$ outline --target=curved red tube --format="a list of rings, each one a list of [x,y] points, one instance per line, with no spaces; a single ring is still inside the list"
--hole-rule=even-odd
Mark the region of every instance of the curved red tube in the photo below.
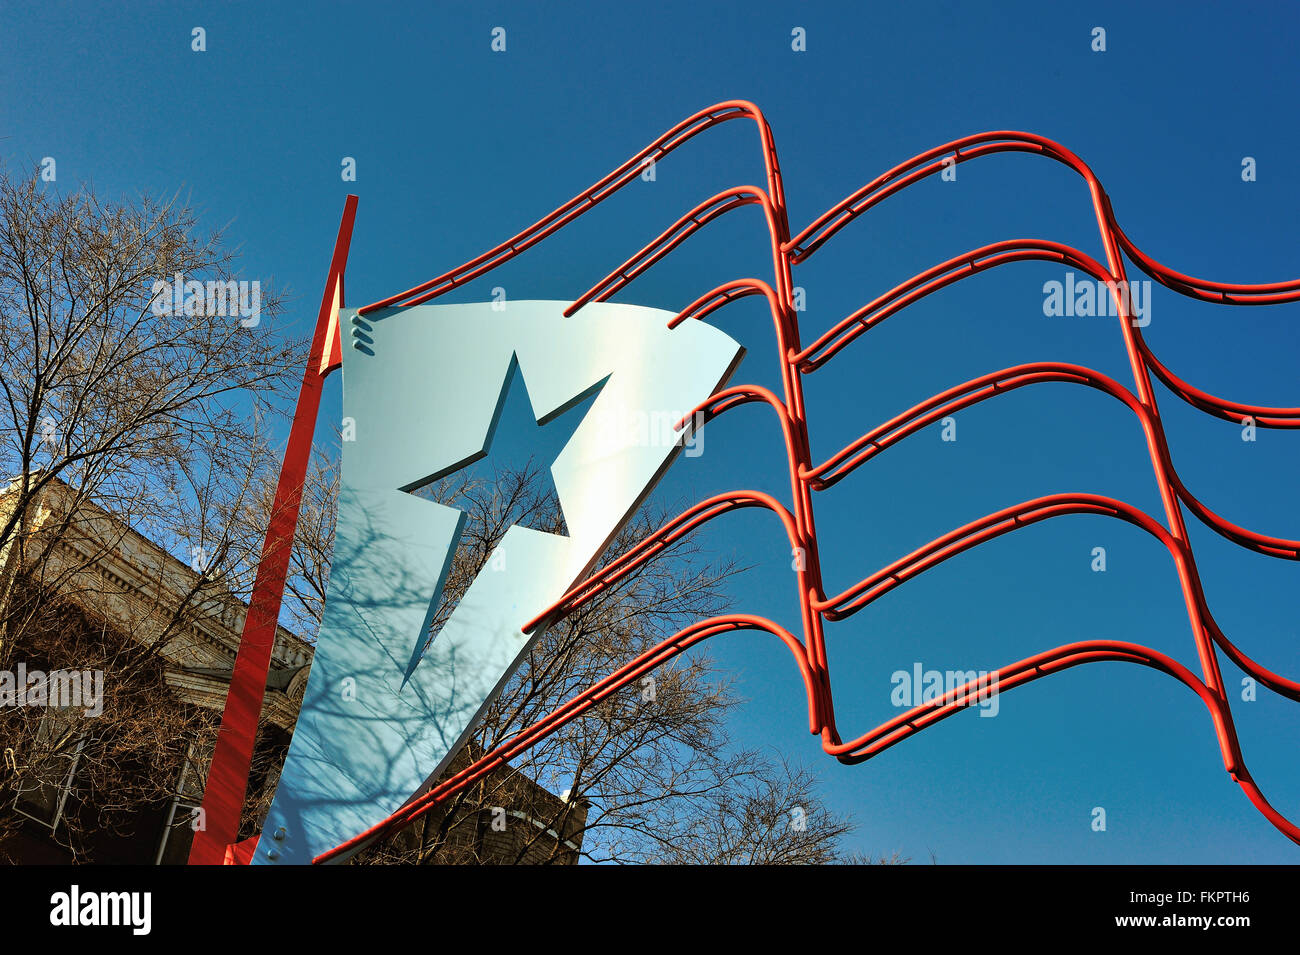
[[[704,620],[670,637],[374,827],[315,860],[322,863],[414,819],[626,684],[711,635],[738,629],[758,629],[778,636],[794,654],[807,693],[810,732],[821,735],[824,751],[844,762],[861,762],[966,706],[980,689],[972,683],[902,714],[848,743],[841,742],[835,724],[822,621],[847,618],[900,583],[992,538],[1050,517],[1081,512],[1116,517],[1140,527],[1164,543],[1174,560],[1199,656],[1203,678],[1149,647],[1105,640],[1066,644],[997,670],[998,692],[1083,663],[1110,661],[1137,663],[1169,674],[1196,692],[1209,709],[1226,768],[1254,805],[1287,837],[1300,844],[1300,830],[1268,803],[1244,766],[1215,650],[1216,646],[1245,671],[1281,695],[1300,701],[1300,685],[1255,663],[1226,638],[1208,610],[1180,505],[1230,541],[1271,556],[1300,560],[1300,542],[1247,531],[1219,516],[1189,493],[1173,468],[1152,385],[1152,374],[1183,400],[1212,415],[1235,421],[1250,415],[1260,427],[1300,428],[1300,408],[1275,408],[1228,401],[1194,388],[1158,362],[1130,320],[1121,290],[1126,282],[1124,254],[1160,284],[1189,297],[1226,304],[1258,305],[1300,301],[1300,279],[1258,285],[1212,282],[1178,273],[1145,255],[1119,227],[1108,198],[1089,167],[1063,146],[1033,134],[997,131],[964,137],[916,156],[874,179],[790,237],[780,172],[770,128],[757,107],[740,100],[718,104],[683,121],[582,193],[513,238],[441,276],[360,310],[420,304],[493,269],[575,219],[636,177],[646,161],[664,156],[704,130],[733,118],[752,118],[758,125],[767,178],[767,191],[750,186],[730,188],[703,202],[572,304],[567,315],[593,300],[606,300],[710,221],[742,205],[761,204],[773,251],[774,283],[748,279],[725,283],[684,308],[669,324],[706,316],[724,305],[750,295],[764,295],[775,325],[784,399],[754,384],[723,389],[696,410],[707,420],[742,404],[762,401],[778,412],[791,472],[793,507],[789,510],[769,496],[748,490],[715,496],[684,512],[614,561],[589,575],[524,627],[529,630],[569,613],[711,518],[742,507],[766,506],[780,517],[792,547],[807,557],[796,573],[805,641],[765,619],[738,614]],[[1086,385],[1110,394],[1133,410],[1142,428],[1169,526],[1120,501],[1092,494],[1053,494],[998,511],[938,538],[830,598],[824,596],[811,495],[837,483],[876,454],[946,414],[1025,385],[1056,381]],[[940,288],[996,266],[1026,260],[1058,261],[1110,283],[1137,391],[1083,366],[1047,361],[1008,368],[948,389],[873,429],[817,467],[811,463],[801,376],[821,367],[869,328]],[[1105,266],[1073,247],[1041,240],[1014,240],[988,245],[934,266],[877,298],[802,348],[790,272],[850,222],[884,199],[952,164],[1002,152],[1040,154],[1071,167],[1088,185],[1106,255]]]

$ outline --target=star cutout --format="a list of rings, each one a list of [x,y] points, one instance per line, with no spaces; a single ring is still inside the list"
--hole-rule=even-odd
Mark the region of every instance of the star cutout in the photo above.
[[[517,358],[513,357],[499,393],[496,409],[483,451],[440,477],[462,475],[491,484],[497,482],[501,476],[526,469],[533,474],[534,493],[553,496],[559,506],[562,537],[568,535],[563,506],[553,481],[550,465],[558,456],[584,418],[596,396],[609,378],[603,379],[539,421],[535,419],[525,380]],[[438,635],[436,628],[419,647],[410,664],[408,677]],[[544,515],[532,515],[519,523],[547,533],[556,533],[553,526],[542,526]],[[445,622],[454,607],[441,605],[433,616]],[[423,497],[434,484],[430,482],[411,492]],[[453,562],[468,543],[462,538],[457,544]],[[441,604],[444,598],[441,594],[435,599]]]

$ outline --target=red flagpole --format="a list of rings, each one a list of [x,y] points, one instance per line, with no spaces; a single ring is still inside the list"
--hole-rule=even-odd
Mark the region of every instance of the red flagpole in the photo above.
[[[342,363],[337,313],[343,304],[343,279],[359,197],[347,196],[281,470],[273,506],[207,780],[202,807],[203,827],[196,832],[188,860],[189,865],[220,865],[226,860],[226,847],[236,841],[285,584],[325,376]]]

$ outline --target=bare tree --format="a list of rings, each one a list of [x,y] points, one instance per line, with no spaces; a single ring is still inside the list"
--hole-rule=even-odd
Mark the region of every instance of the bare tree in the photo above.
[[[317,444],[313,449],[301,491],[301,502],[295,539],[291,552],[280,621],[305,639],[314,640],[320,625],[327,591],[336,527],[340,480],[338,431],[333,446]],[[271,517],[279,473],[270,468],[258,470],[259,481],[239,519],[244,535],[264,533]]]
[[[239,512],[259,470],[270,463],[264,424],[301,366],[302,346],[281,344],[270,330],[281,303],[270,287],[246,296],[258,314],[245,316],[230,304],[240,288],[219,232],[201,234],[197,212],[178,201],[104,202],[86,187],[64,196],[49,190],[36,173],[16,178],[0,167],[0,474],[11,479],[0,515],[0,548],[8,568],[39,569],[43,584],[57,591],[119,540],[100,540],[97,550],[83,528],[82,502],[92,501],[131,528],[185,556],[203,574],[199,592],[243,592],[256,550],[256,536],[239,538]],[[73,534],[88,548],[80,562],[43,566],[44,548]],[[70,491],[55,514],[43,513],[40,533],[30,526],[42,494],[57,481]],[[0,619],[0,650],[24,617],[7,612]]]
[[[246,595],[264,532],[253,499],[277,464],[267,436],[280,400],[298,376],[306,348],[272,330],[282,303],[268,283],[246,283],[234,274],[235,259],[218,232],[203,232],[197,211],[177,200],[105,200],[86,187],[62,194],[35,174],[17,176],[0,166],[0,671],[13,672],[15,664],[105,672],[103,713],[92,718],[75,712],[7,707],[0,714],[5,763],[0,769],[0,806],[13,807],[16,791],[62,792],[57,783],[75,767],[76,785],[60,838],[82,859],[88,835],[124,830],[133,814],[171,795],[189,744],[212,730],[212,715],[177,705],[166,685],[162,652],[198,618],[228,613],[231,595]],[[158,604],[132,620],[114,619],[107,609],[121,593],[98,569],[104,558],[133,545],[138,532],[192,568],[186,575],[160,563],[148,587]],[[8,812],[0,815],[0,841],[18,820]]]

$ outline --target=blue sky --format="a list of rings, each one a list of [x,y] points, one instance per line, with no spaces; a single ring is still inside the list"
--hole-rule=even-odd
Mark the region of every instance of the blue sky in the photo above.
[[[0,15],[0,155],[16,166],[55,156],[62,186],[84,180],[109,193],[184,191],[243,248],[245,274],[294,291],[282,334],[308,337],[345,193],[361,195],[347,281],[350,305],[376,300],[457,265],[541,217],[690,113],[727,98],[756,101],[774,127],[794,230],[889,166],[959,135],[1009,127],[1048,135],[1076,152],[1097,171],[1127,232],[1147,253],[1178,270],[1213,279],[1259,283],[1295,276],[1300,199],[1293,11],[1261,5],[1131,4],[709,4],[668,0],[648,6],[521,4],[141,4],[101,11],[89,4],[8,5]],[[736,634],[711,647],[749,701],[732,728],[738,740],[776,750],[816,770],[832,806],[859,821],[855,846],[945,862],[1295,862],[1297,849],[1260,817],[1224,772],[1206,710],[1189,690],[1154,672],[1118,663],[1081,667],[1002,696],[996,719],[964,713],[861,766],[837,765],[806,732],[804,699],[786,651],[767,637]],[[1063,642],[1101,637],[1146,643],[1196,669],[1196,657],[1173,567],[1163,546],[1126,524],[1078,515],[1036,525],[950,561],[827,631],[841,730],[855,736],[892,715],[890,674],[904,668],[991,669]],[[1003,396],[960,414],[956,443],[929,428],[816,498],[827,586],[835,592],[954,526],[1027,498],[1065,490],[1106,493],[1163,516],[1140,430],[1129,412],[1105,395],[1049,384]],[[1044,317],[1042,285],[1063,271],[1040,262],[998,269],[940,292],[869,333],[806,383],[816,461],[881,421],[947,386],[1023,361],[1068,360],[1133,384],[1114,319]],[[1014,154],[961,165],[956,182],[927,181],[888,201],[842,232],[794,275],[806,292],[805,341],[881,292],[947,257],[1002,238],[1053,238],[1103,258],[1085,187],[1062,166]],[[763,182],[753,124],[731,122],[660,162],[655,183],[637,183],[542,246],[442,301],[483,301],[498,284],[513,298],[573,299],[697,202],[728,186]],[[1255,404],[1296,405],[1297,307],[1217,309],[1156,289],[1146,335],[1156,354],[1182,377],[1215,394]],[[1281,536],[1300,537],[1295,491],[1300,435],[1268,430],[1243,443],[1239,427],[1202,415],[1159,390],[1174,461],[1191,491],[1237,524]],[[1228,635],[1257,660],[1286,676],[1300,673],[1295,564],[1246,553],[1196,524],[1190,529],[1212,610]],[[771,274],[760,213],[749,208],[711,225],[616,299],[675,310],[724,280]],[[666,501],[750,486],[788,497],[782,448],[768,411],[749,408],[710,424],[701,457],[681,458],[660,487]],[[711,525],[702,543],[757,566],[735,587],[736,608],[798,624],[785,541],[770,516],[745,511]],[[1233,709],[1255,779],[1283,813],[1300,816],[1300,707],[1264,691]],[[733,381],[777,386],[769,318],[754,298],[712,319],[750,350]],[[1107,572],[1090,570],[1095,546],[1107,548]],[[338,384],[331,384],[323,416],[338,416]],[[1107,51],[1090,50],[1093,27],[1107,29]],[[340,180],[344,156],[356,158],[357,182]],[[1256,158],[1258,181],[1241,181],[1244,156]],[[489,49],[495,26],[507,29],[504,54]],[[207,52],[191,51],[193,27],[206,29]],[[792,28],[806,29],[807,51],[791,51]],[[1090,828],[1096,806],[1107,809],[1106,832]],[[1242,675],[1223,660],[1230,687]]]

